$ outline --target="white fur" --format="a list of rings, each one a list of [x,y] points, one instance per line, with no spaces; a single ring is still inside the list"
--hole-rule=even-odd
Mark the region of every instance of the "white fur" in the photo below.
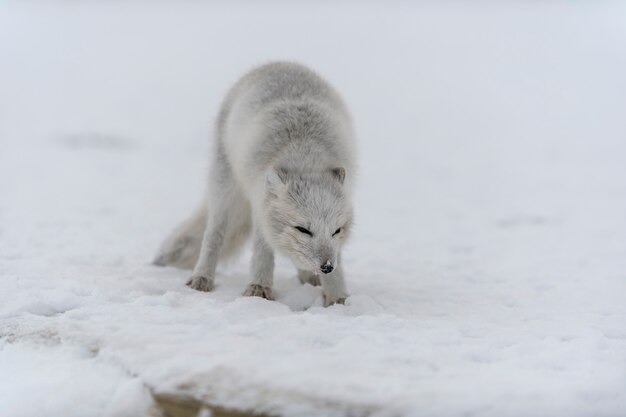
[[[211,171],[207,203],[189,220],[181,225],[164,244],[154,263],[187,267],[195,263],[193,273],[188,283],[193,288],[206,291],[213,289],[217,261],[236,253],[252,228],[253,234],[252,282],[244,294],[272,298],[274,251],[282,252],[293,261],[303,282],[321,282],[326,304],[343,301],[346,296],[340,253],[349,232],[352,221],[351,197],[355,173],[355,141],[348,112],[340,97],[330,85],[306,67],[292,63],[276,62],[254,69],[237,82],[224,100],[216,126],[216,146]],[[313,235],[300,231],[298,227],[308,229]]]

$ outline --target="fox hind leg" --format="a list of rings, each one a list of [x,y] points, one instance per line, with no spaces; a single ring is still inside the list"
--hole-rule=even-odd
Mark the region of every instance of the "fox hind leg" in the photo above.
[[[321,284],[320,278],[319,275],[313,273],[308,271],[302,270],[298,270],[298,277],[299,281],[303,284],[307,284],[307,283],[313,286],[320,286]]]
[[[249,233],[251,221],[249,204],[235,183],[232,172],[221,147],[220,147],[212,168],[209,198],[211,209],[207,216],[207,220],[198,257],[191,276],[186,284],[192,288],[202,291],[210,291],[214,288],[215,272],[218,261],[234,255],[238,252]]]

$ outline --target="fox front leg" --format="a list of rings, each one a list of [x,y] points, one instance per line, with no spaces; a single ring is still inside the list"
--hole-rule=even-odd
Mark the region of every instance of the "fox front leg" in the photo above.
[[[331,273],[320,275],[321,284],[325,307],[335,304],[343,304],[348,296],[345,285],[341,260],[339,256],[337,265]]]
[[[254,233],[253,253],[251,266],[252,280],[243,294],[245,296],[258,296],[269,300],[273,300],[272,286],[273,284],[274,258],[274,254],[272,249],[267,243],[257,228]]]

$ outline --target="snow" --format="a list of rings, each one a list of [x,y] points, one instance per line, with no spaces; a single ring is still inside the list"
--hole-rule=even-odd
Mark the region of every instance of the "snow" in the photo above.
[[[135,378],[125,382],[118,388],[113,397],[105,414],[107,417],[133,417],[145,415],[150,415],[154,408],[155,404],[151,393],[146,387],[141,379]]]
[[[56,3],[3,4],[0,16],[0,417],[148,415],[153,404],[150,392],[184,393],[220,406],[286,415],[531,416],[623,416],[626,412],[626,117],[626,8],[616,2],[578,3],[482,2],[471,7],[460,3],[331,3],[287,5],[276,3]],[[296,59],[317,69],[343,93],[354,115],[360,143],[360,170],[356,200],[357,228],[344,256],[350,294],[345,306],[322,307],[320,289],[298,283],[293,268],[282,258],[276,265],[276,302],[240,296],[248,279],[249,249],[236,262],[219,268],[217,291],[202,294],[184,286],[188,271],[151,266],[150,261],[166,234],[199,203],[204,186],[212,119],[227,88],[252,65],[278,58]]]

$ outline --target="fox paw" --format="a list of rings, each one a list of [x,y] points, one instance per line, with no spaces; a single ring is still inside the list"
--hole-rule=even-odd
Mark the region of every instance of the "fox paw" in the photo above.
[[[257,284],[250,284],[244,292],[243,295],[246,296],[254,296],[261,297],[268,300],[274,300],[271,287],[267,287]]]
[[[200,291],[206,292],[211,291],[214,287],[214,280],[206,277],[200,276],[191,276],[187,282],[186,285],[193,289]]]
[[[326,307],[330,306],[334,304],[345,304],[345,303],[347,296],[331,297],[325,294],[323,295],[324,303],[324,307]]]

